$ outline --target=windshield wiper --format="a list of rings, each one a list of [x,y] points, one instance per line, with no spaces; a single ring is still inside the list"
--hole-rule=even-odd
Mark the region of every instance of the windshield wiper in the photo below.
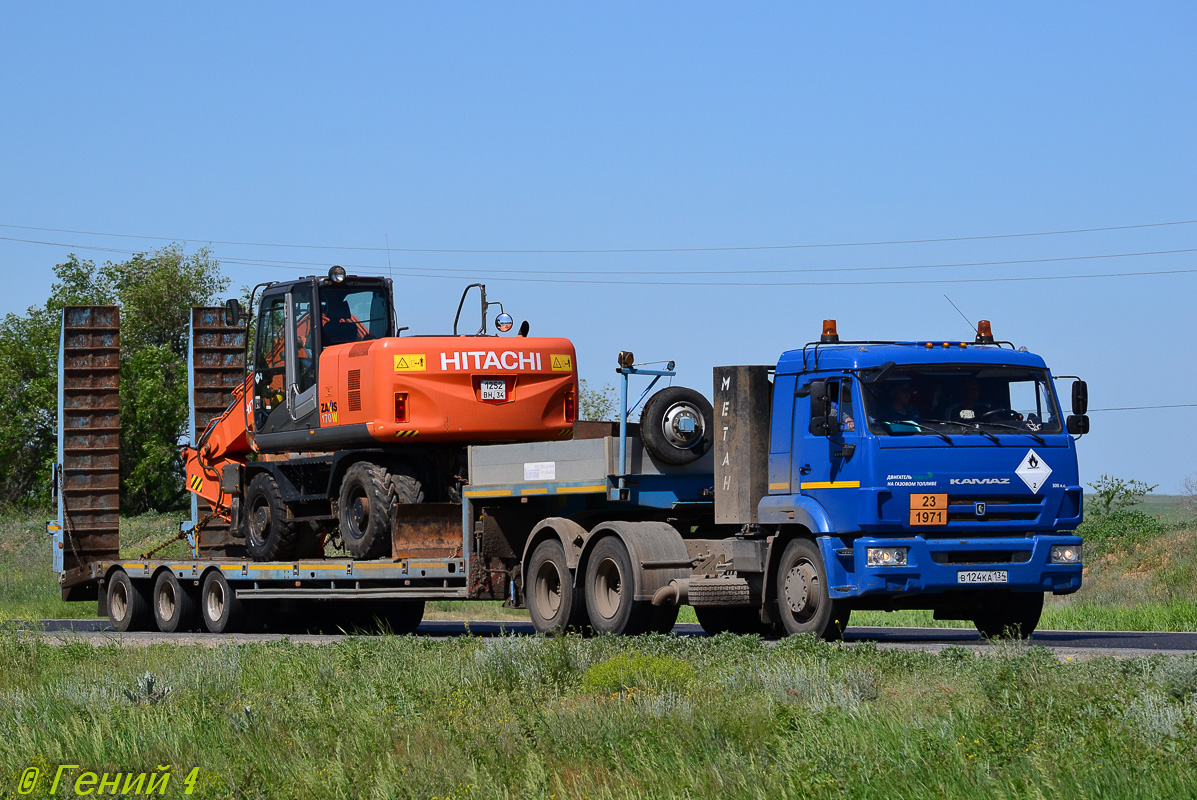
[[[994,435],[981,429],[976,425],[965,423],[961,421],[949,420],[942,420],[932,419],[923,421],[938,424],[944,424],[955,425],[966,430],[977,433],[988,438],[994,442],[1000,444],[1000,440]]]
[[[1026,429],[1011,424],[989,421],[980,424],[993,426],[1027,435],[1033,438],[1041,445],[1046,445],[1046,440],[1037,434]]]

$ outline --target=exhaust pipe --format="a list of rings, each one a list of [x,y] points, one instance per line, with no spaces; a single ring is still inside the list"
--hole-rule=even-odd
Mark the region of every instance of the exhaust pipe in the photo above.
[[[654,594],[651,601],[653,606],[679,606],[687,603],[688,597],[689,579],[673,579],[669,584],[658,589]]]

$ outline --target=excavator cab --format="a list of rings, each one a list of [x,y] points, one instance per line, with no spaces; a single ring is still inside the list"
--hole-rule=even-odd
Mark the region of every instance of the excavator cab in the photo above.
[[[264,290],[259,307],[253,363],[253,428],[260,436],[318,427],[317,387],[319,382],[320,354],[328,347],[385,338],[394,335],[390,281],[386,279],[347,278],[334,272],[327,278],[311,278],[271,285]]]

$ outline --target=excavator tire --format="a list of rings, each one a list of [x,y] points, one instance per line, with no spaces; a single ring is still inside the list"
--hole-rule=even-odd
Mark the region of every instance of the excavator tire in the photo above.
[[[243,528],[246,548],[251,558],[260,561],[275,560],[289,556],[294,545],[298,529],[286,520],[282,495],[273,477],[266,473],[258,473],[250,482],[246,490],[244,501]]]
[[[342,482],[338,505],[338,519],[342,543],[349,554],[358,559],[371,559],[384,557],[391,552],[391,532],[393,521],[393,509],[400,504],[422,503],[424,495],[420,481],[404,467],[400,466],[391,471],[382,466],[366,462],[359,462],[348,469]]]

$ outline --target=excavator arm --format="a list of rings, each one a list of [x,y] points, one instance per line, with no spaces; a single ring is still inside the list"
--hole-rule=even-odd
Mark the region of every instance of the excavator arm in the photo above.
[[[233,403],[220,415],[212,419],[194,447],[182,448],[188,490],[208,502],[216,516],[230,520],[230,505],[228,496],[221,490],[221,479],[224,466],[230,464],[244,464],[248,453],[252,450],[250,439],[253,416],[250,396],[252,375],[233,389]]]

